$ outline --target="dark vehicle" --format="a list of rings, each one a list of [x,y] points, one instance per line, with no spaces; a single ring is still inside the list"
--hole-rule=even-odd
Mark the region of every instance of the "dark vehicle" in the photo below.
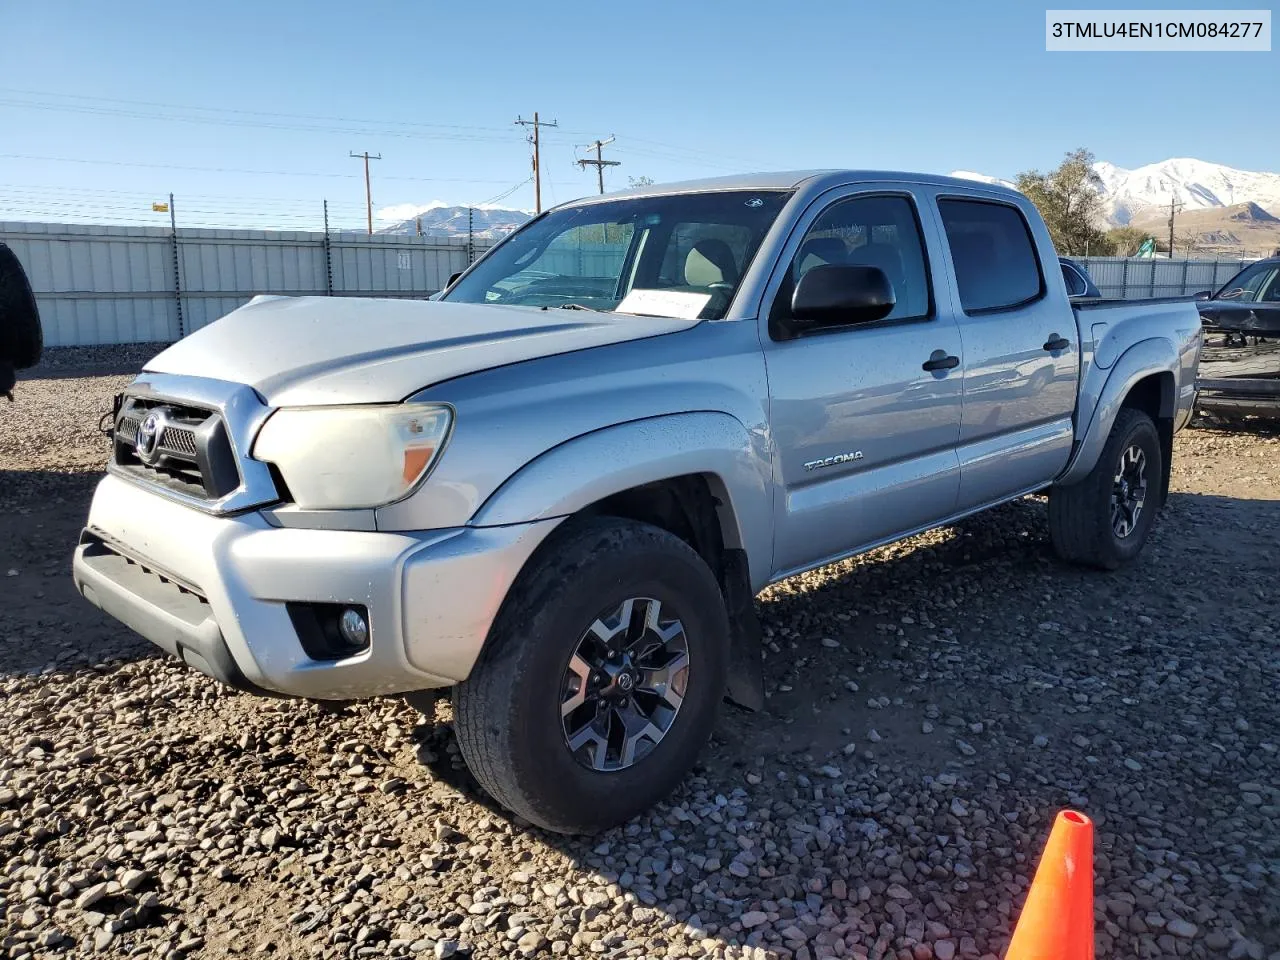
[[[1066,257],[1058,256],[1059,263],[1070,300],[1095,299],[1102,299],[1102,294],[1084,267],[1080,264]]]
[[[36,302],[29,283],[21,265],[16,256],[7,245],[0,243],[0,394],[12,400],[12,390],[16,381],[16,371],[35,365],[39,360],[42,352],[43,340]]]
[[[1198,308],[1205,327],[1211,331],[1221,331],[1230,335],[1280,337],[1280,256],[1256,262],[1245,268],[1211,296],[1206,294],[1198,295]],[[1228,340],[1236,340],[1236,336],[1229,336]]]
[[[1197,407],[1220,418],[1234,420],[1249,417],[1280,418],[1280,342],[1275,342],[1280,336],[1280,256],[1257,261],[1243,269],[1216,293],[1200,295],[1197,305],[1207,334],[1222,333],[1222,339],[1207,341],[1205,360],[1197,384],[1198,394]]]
[[[1251,344],[1219,343],[1206,345],[1197,382],[1197,408],[1226,421],[1237,421],[1249,417],[1280,418],[1280,342],[1260,339]]]

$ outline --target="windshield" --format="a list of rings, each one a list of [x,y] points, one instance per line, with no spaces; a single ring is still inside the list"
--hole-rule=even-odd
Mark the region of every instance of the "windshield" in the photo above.
[[[711,319],[723,317],[759,245],[791,193],[765,190],[650,196],[586,204],[553,210],[511,236],[485,257],[442,298],[449,301],[612,311],[642,315]]]
[[[1214,299],[1244,302],[1280,302],[1280,262],[1264,262],[1250,266],[1239,273],[1218,292]]]

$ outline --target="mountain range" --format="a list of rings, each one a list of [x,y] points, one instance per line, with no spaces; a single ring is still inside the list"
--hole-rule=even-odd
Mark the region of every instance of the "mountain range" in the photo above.
[[[1099,176],[1105,226],[1136,225],[1164,237],[1158,228],[1163,225],[1166,232],[1171,203],[1176,205],[1175,232],[1198,250],[1234,255],[1266,254],[1280,246],[1280,173],[1246,171],[1192,158],[1176,158],[1127,170],[1105,161],[1095,162],[1094,169]],[[1012,181],[972,171],[953,171],[952,176],[1012,186]]]
[[[1280,246],[1280,173],[1246,171],[1192,158],[1175,158],[1127,170],[1103,160],[1095,163],[1103,205],[1104,226],[1136,225],[1164,238],[1171,202],[1179,205],[1174,225],[1177,236],[1200,251],[1231,256],[1270,253]],[[376,231],[380,234],[467,237],[469,228],[477,239],[498,239],[530,219],[527,211],[490,205],[469,208],[437,201],[420,206],[402,205],[381,211],[380,218],[394,221]],[[957,170],[951,176],[1013,186],[1007,179],[971,171]]]
[[[530,219],[530,214],[522,210],[487,205],[476,207],[457,205],[452,206],[437,202],[423,206],[410,216],[375,231],[380,234],[441,237],[467,237],[469,230],[476,239],[498,239]],[[399,207],[380,212],[380,217],[402,212],[403,208]]]

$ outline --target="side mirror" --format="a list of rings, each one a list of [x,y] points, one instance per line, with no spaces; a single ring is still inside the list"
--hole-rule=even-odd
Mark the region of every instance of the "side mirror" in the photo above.
[[[877,267],[858,265],[821,265],[809,269],[798,282],[792,297],[792,326],[798,331],[871,322],[884,318],[894,309],[896,298],[890,282],[884,271]]]
[[[1194,294],[1194,299],[1198,301],[1207,300],[1211,299],[1212,295],[1212,292],[1208,290],[1203,290]]]
[[[16,256],[7,245],[0,243],[0,395],[10,396],[16,377],[16,370],[33,366],[39,361],[43,346],[43,336],[35,298],[23,269]]]

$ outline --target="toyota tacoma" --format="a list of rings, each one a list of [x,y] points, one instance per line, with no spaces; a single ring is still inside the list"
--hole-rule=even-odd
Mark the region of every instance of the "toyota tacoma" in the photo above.
[[[634,816],[677,786],[708,739],[723,698],[754,708],[763,704],[762,650],[753,597],[768,584],[1032,493],[1047,492],[1050,542],[1063,559],[1110,570],[1137,557],[1168,491],[1174,433],[1191,417],[1202,332],[1192,300],[1071,303],[1050,237],[1033,204],[1011,189],[941,177],[884,172],[824,171],[747,176],[640,189],[556,206],[500,242],[431,301],[262,296],[161,352],[117,401],[112,456],[74,558],[74,578],[84,597],[191,666],[241,690],[300,698],[345,699],[451,687],[458,746],[478,781],[502,804],[534,824],[565,833],[597,830]]]

